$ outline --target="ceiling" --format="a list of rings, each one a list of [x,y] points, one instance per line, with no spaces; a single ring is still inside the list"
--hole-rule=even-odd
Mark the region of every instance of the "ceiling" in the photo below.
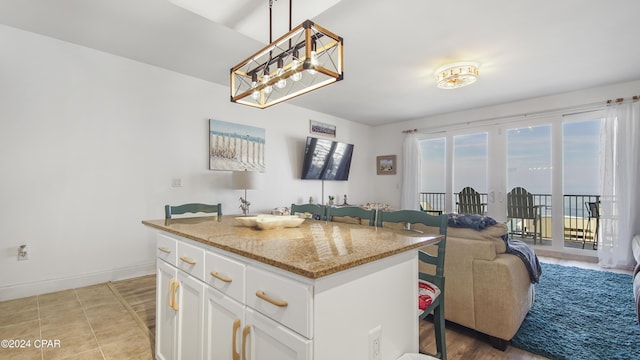
[[[336,4],[310,19],[344,38],[344,80],[289,101],[296,105],[365,124],[378,125],[419,118],[442,113],[503,103],[597,86],[640,79],[640,48],[637,44],[637,36],[640,32],[640,0],[601,1],[568,0],[558,1],[492,0],[331,0]],[[78,44],[228,86],[230,68],[261,48],[268,42],[268,27],[264,31],[265,40],[261,42],[239,32],[237,24],[242,23],[246,9],[264,7],[268,17],[268,0],[242,0],[242,6],[220,22],[214,22],[176,5],[168,0],[0,0],[0,23]],[[468,87],[452,90],[440,90],[434,84],[433,73],[441,64],[469,59],[480,64],[478,82]],[[293,8],[305,3],[313,0],[293,0]],[[221,4],[232,0],[215,0]]]

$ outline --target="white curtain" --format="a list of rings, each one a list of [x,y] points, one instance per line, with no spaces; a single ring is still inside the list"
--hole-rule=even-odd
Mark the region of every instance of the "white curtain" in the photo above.
[[[600,167],[601,189],[600,224],[598,246],[599,264],[604,267],[632,269],[635,263],[632,253],[631,240],[635,234],[640,234],[640,159],[640,101],[625,102],[611,105],[608,109],[601,134],[601,162]]]
[[[417,135],[412,132],[406,135],[403,146],[403,154],[401,203],[401,209],[414,210],[419,210],[419,196],[420,191],[419,187],[420,181],[420,163],[419,144]]]

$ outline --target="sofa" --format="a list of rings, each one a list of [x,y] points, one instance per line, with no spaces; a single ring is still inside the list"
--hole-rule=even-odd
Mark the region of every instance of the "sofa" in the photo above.
[[[519,328],[534,301],[534,288],[528,271],[522,259],[515,255],[506,253],[507,248],[502,236],[508,232],[506,224],[498,223],[479,231],[467,228],[448,227],[445,260],[445,319],[488,335],[491,343],[496,348],[504,350]],[[430,265],[420,264],[420,271],[434,272]],[[423,250],[432,253],[433,249],[428,247]]]

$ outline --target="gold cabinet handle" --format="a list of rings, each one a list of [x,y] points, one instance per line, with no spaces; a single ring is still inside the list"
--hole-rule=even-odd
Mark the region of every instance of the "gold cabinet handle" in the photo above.
[[[270,297],[263,291],[259,289],[256,293],[256,296],[263,300],[264,300],[276,306],[280,307],[284,307],[289,306],[287,302],[283,300],[277,300]]]
[[[232,360],[240,360],[240,353],[236,351],[236,335],[238,330],[240,326],[240,319],[236,319],[233,324],[232,331]]]
[[[246,354],[246,341],[248,336],[250,332],[250,327],[251,326],[247,325],[243,328],[242,339],[242,360],[246,360],[247,355]]]
[[[170,279],[169,281],[168,288],[168,306],[172,308],[173,308],[174,301],[173,296],[173,285],[175,281],[174,279]]]
[[[173,304],[172,308],[176,311],[180,310],[179,309],[179,307],[177,299],[177,294],[178,288],[180,285],[179,281],[175,280],[173,286]]]
[[[190,265],[195,265],[196,263],[196,261],[189,258],[185,256],[181,256],[180,259],[182,261]]]
[[[162,252],[167,253],[167,254],[171,253],[171,250],[167,248],[163,247],[159,247],[158,249]]]
[[[179,308],[177,301],[177,290],[179,286],[179,282],[175,279],[171,279],[169,282],[168,291],[168,305],[177,312]]]
[[[227,277],[219,274],[218,272],[212,271],[211,270],[210,275],[224,282],[228,283],[232,282],[232,278]]]

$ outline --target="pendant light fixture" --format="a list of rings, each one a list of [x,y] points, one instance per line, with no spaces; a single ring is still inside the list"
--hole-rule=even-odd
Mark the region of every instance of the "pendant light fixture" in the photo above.
[[[259,108],[265,108],[338,81],[343,80],[343,38],[308,20],[291,29],[291,10],[292,0],[289,1],[289,32],[272,42],[272,8],[273,0],[269,0],[269,38],[270,44],[232,68],[230,72],[230,101]]]

